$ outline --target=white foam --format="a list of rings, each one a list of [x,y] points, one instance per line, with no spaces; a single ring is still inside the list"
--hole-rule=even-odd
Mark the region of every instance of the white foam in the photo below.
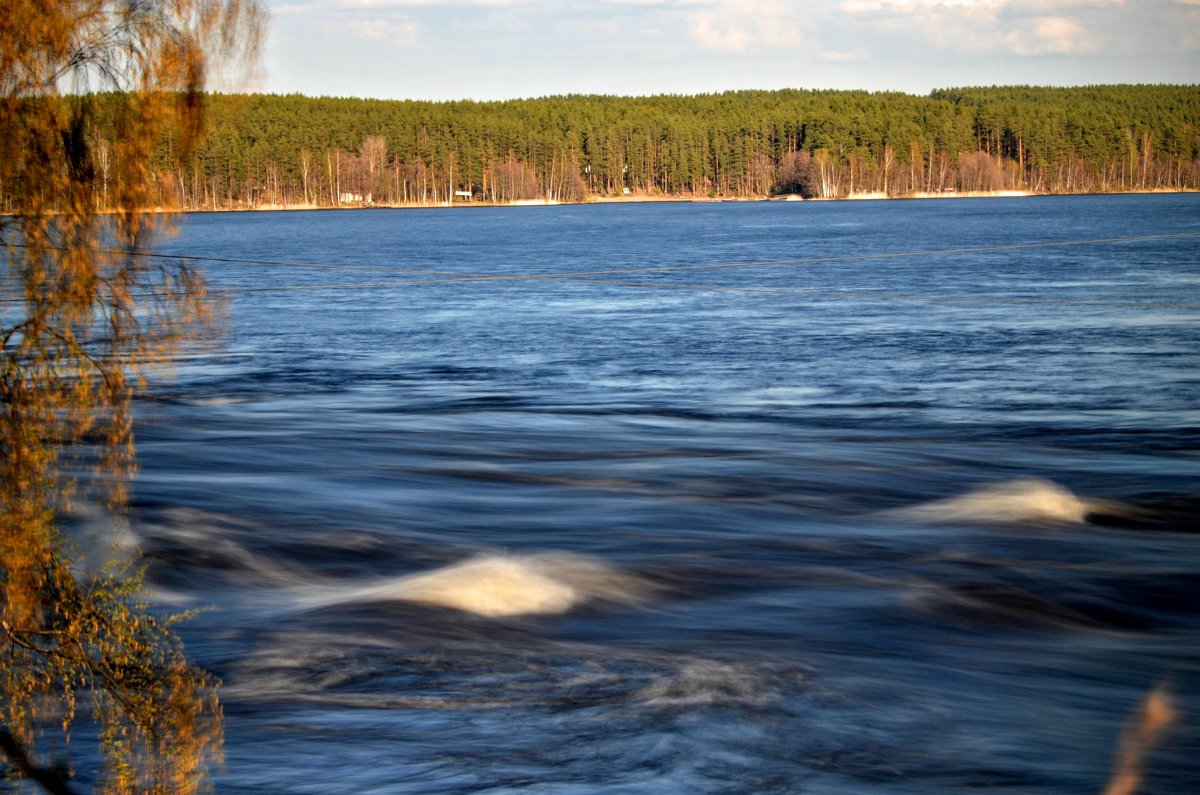
[[[119,565],[133,561],[141,551],[138,539],[127,520],[119,515],[115,515],[100,505],[91,501],[79,500],[72,507],[70,514],[73,521],[69,536],[70,542],[71,564],[79,575],[97,575],[111,565]]]
[[[409,601],[451,608],[487,617],[501,617],[563,613],[587,601],[600,600],[636,603],[648,596],[650,588],[643,580],[624,573],[600,559],[564,553],[541,553],[518,556],[481,556],[439,569],[319,597],[316,604],[332,604],[359,601]]]
[[[1088,514],[1102,507],[1111,511],[1115,506],[1081,498],[1065,488],[1048,480],[1036,478],[1021,478],[987,485],[957,496],[890,511],[888,515],[916,521],[941,522],[967,521],[1004,523],[1011,522],[1047,521],[1069,523],[1084,523]]]
[[[677,671],[654,682],[636,692],[634,698],[651,706],[670,707],[683,707],[725,705],[759,705],[774,699],[777,695],[761,673],[747,667],[711,661],[698,660],[686,664]]]

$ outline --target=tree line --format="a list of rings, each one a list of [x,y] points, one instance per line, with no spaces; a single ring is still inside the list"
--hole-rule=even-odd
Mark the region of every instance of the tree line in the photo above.
[[[936,90],[927,96],[857,91],[742,91],[696,96],[613,97],[577,95],[493,102],[434,102],[268,95],[206,95],[208,133],[191,162],[179,164],[172,135],[160,140],[157,167],[161,204],[189,209],[223,209],[271,206],[344,206],[445,204],[454,201],[575,201],[612,196],[757,197],[792,193],[806,198],[841,198],[857,195],[916,196],[1005,191],[1068,193],[1200,189],[1200,86],[1113,85],[1070,88],[1002,87]],[[118,134],[101,122],[92,130],[98,204],[103,207]]]

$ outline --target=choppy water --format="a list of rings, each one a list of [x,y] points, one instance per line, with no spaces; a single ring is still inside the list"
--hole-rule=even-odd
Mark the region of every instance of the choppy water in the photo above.
[[[848,203],[591,206],[553,208],[195,215],[160,250],[233,259],[320,263],[326,268],[209,262],[213,290],[229,290],[227,333],[153,386],[139,406],[141,465],[130,537],[150,558],[152,590],[167,604],[216,606],[184,629],[193,656],[224,678],[228,761],[217,781],[219,793],[828,793],[1099,792],[1109,778],[1123,721],[1152,687],[1167,681],[1184,716],[1149,760],[1145,792],[1190,793],[1200,781],[1200,400],[1200,195]],[[456,280],[446,275],[542,275],[540,279]],[[1023,249],[1030,243],[1109,240]]]

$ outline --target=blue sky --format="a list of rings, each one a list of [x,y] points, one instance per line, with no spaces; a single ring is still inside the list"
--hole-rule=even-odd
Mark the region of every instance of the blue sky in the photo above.
[[[1094,83],[1200,83],[1200,0],[268,0],[271,16],[262,65],[244,90],[397,99],[498,99],[572,93],[636,95],[702,93],[745,88],[855,88],[926,93],[935,87],[1004,84],[1076,85]]]

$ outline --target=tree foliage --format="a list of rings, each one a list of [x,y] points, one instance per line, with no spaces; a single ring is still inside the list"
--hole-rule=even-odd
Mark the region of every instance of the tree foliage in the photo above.
[[[203,283],[186,267],[156,265],[137,254],[139,247],[163,216],[144,211],[162,204],[158,167],[187,159],[202,131],[202,87],[211,61],[249,54],[255,48],[262,13],[254,0],[10,0],[0,18],[0,187],[5,197],[0,324],[0,636],[0,731],[10,774],[47,782],[33,750],[68,738],[81,692],[103,740],[103,787],[112,792],[190,792],[199,785],[203,766],[219,751],[220,714],[212,678],[189,663],[169,624],[149,612],[138,597],[139,578],[117,566],[90,572],[73,563],[59,521],[73,491],[64,456],[83,441],[100,453],[96,480],[114,507],[123,502],[133,451],[130,405],[138,367],[166,355],[204,313]],[[172,144],[169,156],[158,148],[166,136]]]
[[[1200,86],[1119,85],[1078,88],[997,87],[938,90],[928,96],[854,91],[744,91],[710,95],[641,97],[567,96],[497,102],[417,102],[265,95],[212,95],[207,97],[210,132],[192,165],[182,169],[165,158],[156,166],[164,177],[161,199],[208,210],[278,205],[445,204],[456,191],[467,191],[476,199],[506,201],[513,197],[576,200],[588,195],[758,196],[792,192],[825,199],[867,192],[903,196],[973,191],[1089,192],[1200,188]],[[175,146],[169,137],[158,148],[165,156]]]

